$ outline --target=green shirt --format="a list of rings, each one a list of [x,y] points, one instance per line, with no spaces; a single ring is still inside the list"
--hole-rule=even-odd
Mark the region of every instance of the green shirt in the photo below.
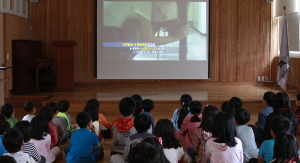
[[[13,117],[11,117],[6,120],[9,122],[10,126],[10,128],[14,128],[15,125],[19,120]]]

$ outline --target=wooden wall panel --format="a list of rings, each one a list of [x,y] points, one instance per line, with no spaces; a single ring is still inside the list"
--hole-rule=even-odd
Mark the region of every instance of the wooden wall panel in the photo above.
[[[269,76],[270,72],[270,51],[271,17],[271,3],[260,0],[229,0],[225,1],[215,0],[211,0],[210,43],[211,48],[210,51],[210,80],[121,80],[125,82],[169,82],[202,81],[256,81],[258,76]],[[108,82],[121,81],[119,80],[95,80],[95,4],[95,0],[43,0],[33,4],[33,39],[43,41],[43,55],[46,57],[54,57],[54,48],[51,44],[52,40],[75,40],[79,45],[75,47],[74,66],[75,73],[74,78],[75,82],[88,83]]]
[[[3,21],[4,45],[4,60],[5,66],[11,67],[12,66],[12,40],[21,39],[30,39],[30,20],[25,18],[5,13],[3,13]],[[5,97],[8,97],[8,94],[9,90],[13,89],[12,80],[12,75],[13,69],[9,69],[4,72],[4,78],[9,80],[8,81],[4,83],[5,93]],[[10,54],[9,60],[6,59],[6,54]]]

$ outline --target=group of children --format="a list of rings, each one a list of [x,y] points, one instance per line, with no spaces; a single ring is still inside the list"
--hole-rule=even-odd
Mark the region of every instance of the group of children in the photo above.
[[[0,122],[0,162],[33,162],[53,162],[62,158],[62,154],[58,146],[70,138],[70,144],[64,148],[67,163],[94,162],[104,157],[103,146],[105,138],[112,138],[110,147],[111,162],[116,163],[126,162],[133,163],[171,163],[186,162],[191,163],[230,162],[235,163],[247,162],[252,163],[277,162],[299,163],[298,143],[295,137],[298,131],[298,120],[300,120],[300,94],[297,96],[295,114],[291,113],[291,105],[288,95],[283,92],[276,93],[266,92],[263,98],[265,108],[258,114],[258,121],[253,125],[246,125],[250,120],[250,113],[242,107],[242,100],[235,96],[222,104],[221,112],[214,106],[208,105],[203,108],[202,104],[198,101],[193,101],[191,96],[187,94],[182,95],[180,100],[182,107],[175,110],[172,119],[160,119],[154,126],[154,118],[151,112],[154,107],[153,101],[149,99],[143,100],[141,96],[136,94],[130,97],[124,97],[119,103],[119,109],[121,116],[111,123],[99,112],[99,102],[95,99],[89,100],[83,110],[76,117],[77,126],[72,125],[72,121],[68,111],[70,104],[67,100],[62,100],[57,103],[51,102],[42,107],[37,115],[35,105],[29,101],[25,102],[24,109],[28,114],[20,121],[14,118],[14,110],[12,104],[6,104],[1,107]]]

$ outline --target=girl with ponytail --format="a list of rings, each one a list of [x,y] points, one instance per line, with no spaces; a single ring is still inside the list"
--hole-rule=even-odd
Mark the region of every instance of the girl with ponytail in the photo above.
[[[183,121],[186,116],[191,114],[189,110],[189,107],[192,101],[192,97],[191,96],[187,94],[183,94],[180,99],[182,107],[178,109],[175,110],[172,118],[171,121],[173,124],[176,131],[179,131],[181,128],[181,124],[182,126]]]
[[[185,117],[181,126],[181,130],[180,131],[176,131],[175,136],[183,145],[184,152],[187,152],[187,148],[193,146],[193,142],[195,134],[197,131],[197,130],[201,123],[202,116],[201,111],[202,113],[202,104],[198,101],[193,101],[190,106],[190,112],[191,114]]]

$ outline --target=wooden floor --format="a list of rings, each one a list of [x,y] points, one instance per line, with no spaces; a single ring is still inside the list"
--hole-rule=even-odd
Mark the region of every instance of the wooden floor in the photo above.
[[[171,119],[175,109],[180,107],[179,99],[181,95],[186,93],[191,95],[194,100],[200,100],[203,106],[210,104],[215,106],[220,110],[222,103],[234,96],[241,98],[243,102],[243,107],[249,111],[251,115],[251,119],[249,124],[254,124],[257,120],[258,113],[264,108],[262,102],[263,94],[268,91],[273,87],[274,83],[242,82],[205,82],[201,83],[106,83],[85,85],[81,84],[76,85],[74,92],[56,92],[52,93],[48,92],[41,93],[40,95],[11,95],[11,102],[15,107],[16,112],[15,117],[20,120],[26,114],[22,107],[22,106],[26,100],[31,100],[35,102],[38,111],[40,107],[50,101],[58,101],[64,99],[69,100],[71,105],[68,112],[70,115],[75,125],[75,118],[78,113],[82,111],[85,104],[88,99],[95,98],[100,101],[100,107],[99,112],[103,113],[107,119],[111,122],[120,116],[118,109],[118,102],[121,98],[135,94],[140,94],[144,99],[148,98],[153,100],[155,106],[152,112],[156,122],[160,119],[166,118]],[[103,147],[105,155],[104,158],[97,162],[101,163],[110,163],[110,147],[111,139],[106,139]],[[295,108],[295,96],[300,92],[287,92],[292,102],[292,108]],[[69,142],[69,141],[60,145],[61,151]],[[272,92],[276,93],[283,90],[277,88]],[[61,163],[65,162],[65,155],[63,159],[57,162]]]

